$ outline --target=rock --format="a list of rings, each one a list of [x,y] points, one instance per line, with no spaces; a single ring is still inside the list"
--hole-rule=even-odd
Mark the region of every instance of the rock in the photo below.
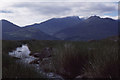
[[[51,63],[50,59],[48,58],[43,58],[42,62],[41,60],[41,65],[43,65]]]
[[[74,78],[76,78],[76,79],[84,77],[80,75]]]
[[[34,59],[36,60],[31,61],[29,64],[39,64],[39,59]]]
[[[49,73],[47,73],[47,77],[51,79],[51,80],[55,80],[53,79],[58,80],[64,80],[61,76],[51,72]]]
[[[12,58],[16,59],[20,59],[22,58],[14,57]]]
[[[76,76],[74,80],[84,80],[82,75],[77,75],[79,76]]]
[[[21,52],[23,51],[19,51],[17,52]]]
[[[52,73],[48,73],[49,78],[50,77],[53,77],[55,75]]]
[[[41,56],[41,53],[35,53],[31,55],[35,57],[38,58]]]
[[[33,56],[40,59],[41,61],[43,58],[47,58],[52,56],[52,52],[51,54],[52,50],[52,48],[48,47],[44,48],[40,53],[34,53],[29,55],[32,56]]]

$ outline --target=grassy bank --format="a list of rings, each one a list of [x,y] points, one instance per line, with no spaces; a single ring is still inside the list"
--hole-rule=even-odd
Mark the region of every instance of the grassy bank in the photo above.
[[[78,41],[74,42],[70,41],[38,41],[34,40],[24,41],[3,41],[3,54],[8,52],[16,48],[16,46],[21,46],[21,44],[28,44],[28,48],[29,47],[31,52],[33,53],[36,52],[40,52],[43,48],[48,47],[53,47],[53,55],[51,60],[52,66],[51,69],[49,63],[48,65],[44,67],[50,70],[48,71],[52,71],[62,75],[63,76],[67,78],[74,78],[77,76],[81,75],[82,77],[89,78],[118,78],[119,76],[119,69],[120,65],[118,57],[118,51],[119,49],[118,44],[119,43],[114,41],[106,39],[106,40],[84,42]],[[5,63],[11,61],[13,62],[10,63],[14,63],[11,58],[10,59],[5,57],[3,57],[4,60],[3,65],[3,76],[8,76],[7,72],[12,72],[9,68],[18,66],[18,64],[10,66],[7,65],[5,65],[9,63]],[[26,75],[23,77],[31,76],[29,73],[33,74],[37,74],[33,76],[38,78],[37,73],[28,68],[24,68],[23,70],[20,74],[24,73],[25,72],[29,72],[27,73],[24,74],[28,74],[30,75]],[[30,72],[26,71],[27,70],[31,71]],[[16,72],[13,71],[15,75]],[[8,68],[5,67],[10,67]],[[24,76],[19,76],[22,77]]]
[[[2,68],[3,72],[2,73],[3,77],[1,78],[43,78],[42,75],[41,76],[38,72],[37,73],[33,67],[31,67],[26,66],[23,64],[14,62],[17,60],[11,57],[6,54],[3,54],[3,61]]]
[[[2,50],[2,76],[3,80],[5,78],[42,78],[42,80],[43,80],[44,77],[42,77],[44,76],[35,71],[36,70],[32,67],[27,66],[21,63],[18,63],[16,62],[17,58],[14,58],[8,55],[8,52],[10,52],[16,49],[16,47],[18,47],[22,46],[23,43],[24,45],[24,41],[3,41]]]

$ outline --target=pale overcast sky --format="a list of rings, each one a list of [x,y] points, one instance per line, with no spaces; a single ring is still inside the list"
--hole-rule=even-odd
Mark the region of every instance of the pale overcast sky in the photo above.
[[[81,0],[55,0],[49,1],[51,0],[7,0],[9,1],[0,0],[0,19],[5,19],[10,21],[20,26],[22,26],[29,25],[34,23],[38,23],[42,22],[51,18],[56,18],[70,16],[79,16],[80,18],[83,17],[88,17],[92,15],[97,15],[103,17],[110,17],[114,19],[117,19],[118,17],[118,3],[116,3],[120,0],[103,0],[106,2],[100,2],[100,0],[85,0],[87,1]]]

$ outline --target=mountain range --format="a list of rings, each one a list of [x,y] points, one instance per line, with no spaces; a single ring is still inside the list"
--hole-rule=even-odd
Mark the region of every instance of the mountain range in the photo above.
[[[28,40],[32,39],[41,40],[56,40],[58,39],[41,31],[33,27],[27,27],[23,28],[16,25],[6,20],[2,20],[2,39],[5,40]]]
[[[28,40],[32,39],[41,40],[97,40],[105,38],[112,36],[114,36],[118,35],[118,20],[114,20],[110,18],[101,18],[98,16],[92,16],[86,19],[80,18],[77,16],[68,16],[70,17],[58,18],[53,18],[41,23],[34,24],[25,26],[24,27],[20,27],[6,20],[1,20],[2,22],[2,36],[3,40]]]

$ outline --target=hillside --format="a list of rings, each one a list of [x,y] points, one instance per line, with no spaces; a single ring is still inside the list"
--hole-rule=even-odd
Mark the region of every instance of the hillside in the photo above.
[[[118,20],[114,20],[110,18],[101,18],[98,16],[92,16],[87,19],[83,19],[78,17],[79,16],[70,16],[72,17],[57,18],[53,18],[41,23],[37,24],[29,25],[24,27],[20,27],[6,20],[2,20],[2,24],[3,30],[2,28],[3,38],[5,40],[28,40],[32,39],[41,40],[79,40],[85,40],[83,41],[90,40],[97,40],[106,38],[112,36],[117,36],[118,34]]]
[[[114,20],[110,18],[101,18],[97,16],[93,16],[89,17],[89,18],[74,26],[73,27],[62,30],[54,34],[54,36],[62,39],[63,40],[86,40],[101,39],[111,36],[118,35],[118,21],[116,20]]]
[[[35,28],[31,27],[27,28],[23,28],[16,25],[6,20],[2,20],[2,34],[3,38],[2,36],[3,40],[28,40],[32,39],[41,40],[57,40],[57,38],[51,36]]]
[[[69,28],[72,26],[73,26],[81,22],[83,20],[81,19],[77,16],[69,16],[71,17],[57,18],[53,18],[41,23],[37,24],[29,25],[24,27],[33,27],[38,29],[48,34],[52,35],[57,32],[64,29]]]

